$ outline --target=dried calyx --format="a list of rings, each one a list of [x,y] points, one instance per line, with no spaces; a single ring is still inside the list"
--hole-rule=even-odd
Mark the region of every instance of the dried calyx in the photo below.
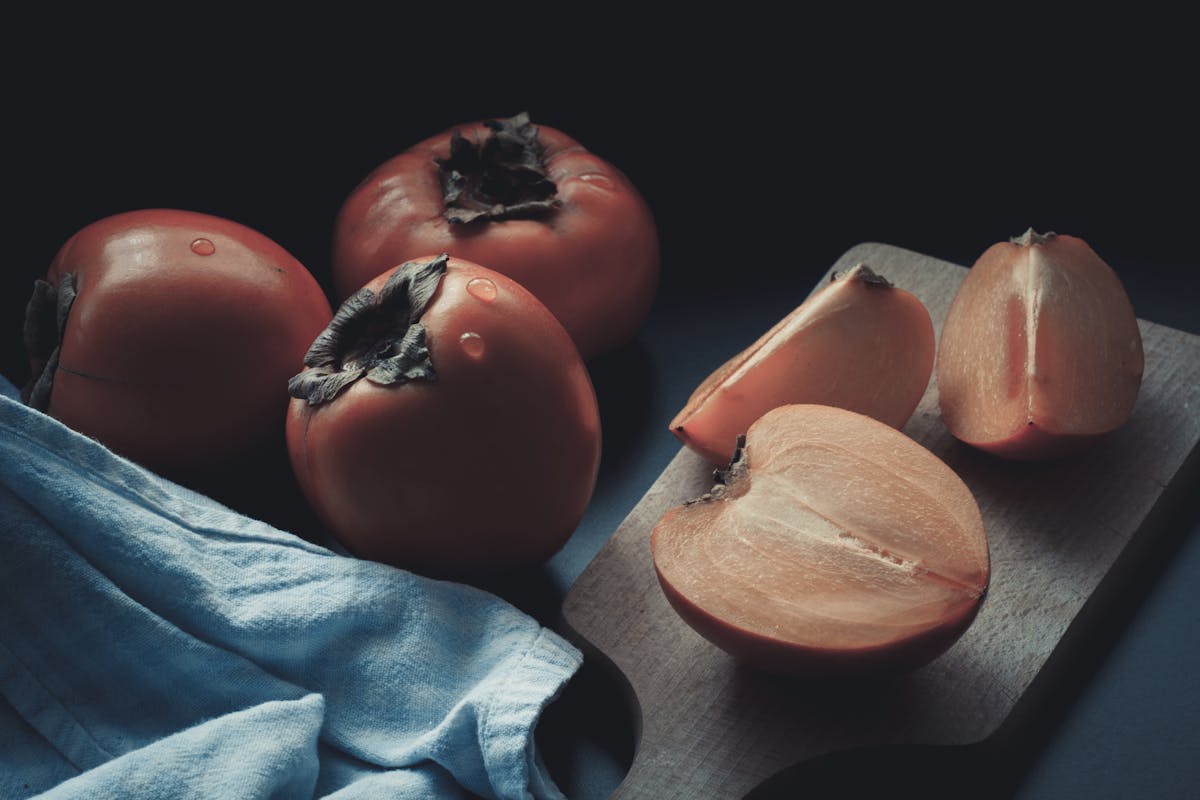
[[[419,321],[436,291],[446,270],[448,257],[444,254],[428,262],[408,262],[397,268],[378,292],[364,288],[349,297],[340,307],[327,328],[314,341],[303,360],[307,369],[289,380],[289,394],[314,406],[329,402],[353,383],[363,378],[380,385],[394,385],[416,380],[436,380],[436,374],[427,345],[425,328]]]
[[[691,505],[695,503],[706,502],[722,498],[730,488],[739,482],[749,472],[749,465],[745,446],[746,436],[744,433],[737,436],[735,448],[728,466],[715,468],[712,474],[715,485],[707,492],[699,497],[685,502],[684,505]]]
[[[444,197],[444,217],[454,225],[516,219],[538,218],[551,213],[559,206],[554,182],[548,178],[543,156],[544,148],[526,112],[509,118],[484,122],[491,132],[481,143],[472,142],[455,131],[451,139],[449,158],[437,159]]]
[[[40,279],[35,281],[33,292],[27,305],[23,333],[25,349],[35,369],[30,381],[22,388],[21,398],[24,403],[43,412],[48,408],[55,373],[58,368],[62,339],[71,307],[77,295],[77,281],[74,273],[66,273],[56,285]]]
[[[831,282],[846,279],[858,280],[867,285],[889,288],[894,287],[891,282],[873,270],[864,263],[860,262],[850,269],[840,273],[836,272],[831,275]]]
[[[1037,245],[1044,244],[1056,238],[1057,234],[1054,232],[1048,232],[1041,235],[1030,228],[1019,236],[1010,237],[1010,243],[1027,247],[1033,245]]]

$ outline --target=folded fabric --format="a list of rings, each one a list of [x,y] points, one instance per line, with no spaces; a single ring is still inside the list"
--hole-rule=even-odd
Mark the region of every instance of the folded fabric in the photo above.
[[[227,797],[560,798],[533,744],[537,719],[582,662],[578,650],[509,604],[485,592],[339,554],[239,514],[140,468],[16,400],[16,388],[0,377],[0,797],[223,798]]]

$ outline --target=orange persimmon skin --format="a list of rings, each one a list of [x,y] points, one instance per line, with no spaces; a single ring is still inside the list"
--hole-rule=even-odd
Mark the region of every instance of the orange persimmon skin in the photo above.
[[[144,466],[174,478],[189,479],[200,473],[221,471],[282,436],[282,420],[288,406],[287,381],[301,363],[309,343],[331,319],[331,309],[315,278],[296,258],[267,236],[232,220],[180,209],[142,209],[113,215],[85,225],[60,248],[48,270],[46,281],[58,286],[69,273],[78,280],[78,292],[62,335],[61,355],[46,413]]]
[[[969,489],[942,461],[904,434],[862,414],[825,406],[791,405],[769,411],[749,429],[743,465],[733,467],[727,484],[697,501],[667,512],[652,532],[651,547],[660,584],[670,604],[694,630],[742,662],[779,674],[810,676],[864,674],[915,668],[942,653],[969,627],[983,602],[990,575],[987,541],[979,509]]]
[[[1126,422],[1135,406],[1144,366],[1141,336],[1131,304],[1115,272],[1080,238],[1053,234],[1039,235],[1029,231],[1023,237],[991,246],[973,266],[954,298],[942,331],[936,368],[942,417],[951,433],[962,441],[999,456],[1017,460],[1039,460],[1073,455]]]
[[[773,408],[787,404],[805,403],[835,406],[863,413],[898,429],[908,421],[927,388],[934,364],[935,340],[932,321],[922,302],[908,291],[888,285],[861,263],[820,289],[746,349],[724,364],[701,383],[668,427],[677,438],[716,465],[729,463],[737,439],[754,421]]]
[[[554,182],[561,206],[546,219],[513,219],[469,225],[448,223],[437,163],[451,153],[451,138],[456,132],[472,142],[483,142],[490,134],[486,123],[478,121],[445,130],[415,145],[375,168],[348,196],[337,214],[332,259],[333,281],[339,301],[393,265],[430,253],[443,252],[488,267],[516,280],[543,302],[567,329],[585,361],[631,341],[650,309],[659,283],[659,245],[657,228],[649,205],[622,170],[589,151],[568,134],[544,124],[537,127],[548,178]]]
[[[439,577],[467,578],[540,564],[559,550],[575,530],[591,498],[599,468],[601,437],[599,410],[590,377],[567,332],[545,306],[515,281],[477,264],[451,257],[446,272],[421,319],[437,378],[386,386],[358,380],[330,402],[313,407],[304,399],[291,399],[286,427],[288,449],[298,483],[316,513],[343,546],[354,555]],[[363,287],[378,293],[392,273],[388,270]],[[491,288],[490,295],[474,295],[469,286],[478,279]],[[474,352],[462,344],[473,339],[483,346]]]

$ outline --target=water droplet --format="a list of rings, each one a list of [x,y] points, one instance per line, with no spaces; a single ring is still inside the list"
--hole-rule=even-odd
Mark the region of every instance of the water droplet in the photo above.
[[[614,181],[607,175],[600,173],[585,173],[578,176],[579,179],[592,186],[610,191],[615,189]]]
[[[468,293],[483,302],[490,303],[494,301],[497,295],[498,291],[496,284],[490,279],[483,277],[478,277],[470,280],[467,284],[466,288]]]
[[[206,238],[197,238],[191,242],[190,249],[196,254],[203,256],[212,255],[215,251],[215,246],[213,242]]]
[[[485,343],[482,337],[478,333],[472,332],[466,332],[461,335],[459,339],[460,345],[467,356],[473,359],[478,360],[482,358],[485,352]]]

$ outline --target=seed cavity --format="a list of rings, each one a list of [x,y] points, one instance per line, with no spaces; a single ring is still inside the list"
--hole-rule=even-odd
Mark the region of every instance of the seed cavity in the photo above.
[[[874,555],[882,560],[898,566],[915,566],[915,564],[908,562],[902,557],[874,543],[845,530],[838,532],[838,539],[858,549]]]

